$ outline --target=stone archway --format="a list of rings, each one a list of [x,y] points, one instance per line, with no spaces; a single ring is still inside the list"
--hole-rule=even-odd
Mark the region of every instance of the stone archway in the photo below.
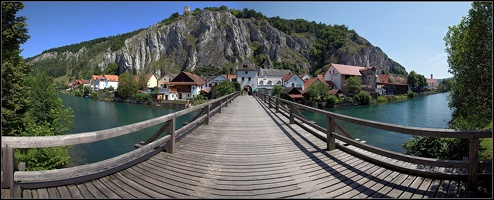
[[[243,90],[244,94],[247,93],[248,95],[252,95],[252,87],[248,85],[245,85],[242,90]]]

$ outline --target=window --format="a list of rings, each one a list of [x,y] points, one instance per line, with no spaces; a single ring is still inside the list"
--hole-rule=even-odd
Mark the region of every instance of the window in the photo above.
[[[295,83],[292,83],[292,87],[295,87]]]
[[[267,83],[267,85],[272,85],[272,81],[270,79]]]
[[[281,81],[279,81],[278,80],[277,85],[281,85]]]
[[[209,87],[213,86],[211,85],[213,84],[209,84]]]
[[[248,71],[245,71],[245,74],[248,74]]]
[[[196,88],[193,86],[192,89],[193,90]]]
[[[244,77],[242,77],[242,81],[244,81]]]
[[[259,83],[259,85],[263,85],[265,83],[261,80]]]
[[[251,81],[251,77],[248,77],[248,81]]]

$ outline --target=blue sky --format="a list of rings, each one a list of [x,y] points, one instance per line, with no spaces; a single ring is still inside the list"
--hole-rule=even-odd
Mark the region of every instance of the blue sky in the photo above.
[[[184,6],[188,5],[192,11],[197,8],[225,6],[240,10],[244,8],[253,9],[269,17],[279,16],[286,19],[295,19],[300,18],[309,21],[321,22],[328,25],[343,24],[352,29],[375,46],[379,47],[391,58],[406,68],[407,72],[414,71],[429,78],[431,73],[436,78],[447,78],[453,76],[448,72],[447,56],[443,39],[449,26],[457,25],[463,17],[468,15],[468,11],[471,7],[471,2],[364,2],[323,2],[319,1],[309,2],[302,2],[222,1],[216,2],[196,1],[190,2],[138,1],[106,2],[90,1],[68,2],[44,2],[24,1],[25,7],[16,14],[27,17],[28,33],[31,37],[25,44],[21,45],[22,52],[21,56],[28,58],[39,54],[44,50],[82,42],[101,37],[106,37],[129,32],[142,28],[146,28],[168,17],[175,12],[182,14]]]

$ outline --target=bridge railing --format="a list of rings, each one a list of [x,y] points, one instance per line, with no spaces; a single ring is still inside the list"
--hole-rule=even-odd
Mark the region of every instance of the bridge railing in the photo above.
[[[408,173],[431,177],[448,178],[454,177],[468,180],[469,189],[473,189],[477,187],[479,175],[492,177],[492,161],[483,161],[479,160],[479,138],[492,138],[492,129],[488,130],[460,130],[446,129],[424,128],[398,125],[357,118],[343,115],[307,106],[276,97],[267,95],[260,93],[255,94],[262,101],[268,105],[268,108],[274,108],[275,112],[280,112],[288,118],[290,124],[296,123],[303,127],[312,127],[313,129],[304,128],[312,133],[317,137],[327,143],[327,149],[332,150],[337,147],[353,155],[363,159],[395,170],[404,171]],[[469,139],[469,155],[468,160],[445,160],[421,157],[412,155],[408,155],[387,150],[372,146],[354,139],[335,121],[336,119],[368,127],[405,134],[421,136],[426,136],[438,138],[450,138]],[[321,127],[293,113],[301,109],[320,114],[326,117],[327,128]],[[352,151],[349,145],[379,155],[405,162],[417,164],[415,167],[410,167],[398,166],[366,153],[362,153],[357,151]],[[340,140],[342,144],[336,144],[336,139]],[[438,170],[442,167],[442,171]],[[468,171],[468,174],[463,172]]]
[[[159,117],[123,126],[97,131],[55,136],[47,136],[25,137],[2,136],[2,188],[10,188],[12,197],[17,196],[20,188],[52,187],[62,185],[71,184],[102,177],[111,174],[143,161],[164,150],[169,153],[173,153],[176,138],[180,138],[184,136],[202,123],[208,125],[210,117],[219,112],[238,96],[240,92],[235,92],[226,96],[195,106]],[[17,171],[17,162],[13,153],[13,149],[18,148],[38,148],[64,146],[95,142],[132,133],[162,123],[166,123],[163,127],[149,139],[136,146],[140,148],[118,156],[98,162],[84,165],[60,169],[40,171]],[[200,117],[197,117],[186,125],[175,131],[175,125],[177,117],[202,109],[204,114]],[[167,135],[158,139],[159,135],[167,131]]]

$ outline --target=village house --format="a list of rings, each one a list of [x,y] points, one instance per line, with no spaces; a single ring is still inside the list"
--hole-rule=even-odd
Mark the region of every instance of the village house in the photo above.
[[[92,77],[90,81],[91,89],[94,90],[99,90],[100,88],[104,88],[104,80],[102,75],[92,75]]]
[[[402,78],[402,77],[390,74],[380,74],[382,75],[378,75],[378,80],[376,84],[376,92],[377,92],[382,95],[398,95],[405,94],[409,91],[410,87],[407,83],[406,85],[406,79]]]
[[[166,100],[177,100],[175,99],[184,100],[188,100],[195,97],[200,94],[199,93],[203,88],[206,83],[205,81],[195,74],[188,72],[182,72],[169,82],[165,84],[168,90],[168,94],[166,94]]]
[[[320,83],[328,87],[328,92],[330,87],[328,84],[327,84],[322,75],[318,75],[318,77],[311,78],[306,81],[305,80],[304,86],[304,90],[306,91],[313,85],[317,83]],[[309,95],[306,92],[302,93],[302,94],[306,100],[308,100],[310,99]]]
[[[99,88],[102,89],[104,89],[112,87],[115,90],[117,90],[118,86],[118,81],[119,77],[116,75],[109,75],[105,74],[104,76],[103,74],[103,81],[104,83],[103,88]]]
[[[311,78],[312,78],[309,74],[305,73],[299,75],[303,80],[304,82]]]
[[[282,80],[282,78],[286,75],[290,74],[291,72],[290,70],[270,69],[261,69],[263,68],[259,69],[258,82],[258,88],[257,88],[259,93],[270,95],[272,94],[272,91],[275,85],[279,85],[283,87]]]
[[[243,63],[242,67],[239,67],[236,72],[237,82],[240,84],[241,90],[249,94],[250,96],[251,94],[256,91],[254,89],[258,90],[257,89],[258,85],[257,79],[258,81],[258,70],[250,63],[251,62],[247,60]]]
[[[437,79],[435,79],[433,78],[433,74],[431,74],[431,78],[430,79],[426,78],[427,88],[431,90],[436,90],[438,87],[439,86],[438,83]]]
[[[177,76],[177,74],[171,73],[167,73],[161,77],[158,81],[158,86],[161,88],[165,88],[165,83],[167,83],[171,81],[171,80]]]
[[[294,73],[289,73],[291,74],[286,74],[282,79],[283,88],[284,87],[291,87],[299,89],[303,91],[304,89],[304,82],[303,78],[302,78],[298,75]]]
[[[154,88],[158,86],[158,81],[156,77],[154,76],[156,75],[150,74],[146,74],[146,76],[145,76],[147,81],[147,85],[146,83],[148,89],[150,89]],[[134,75],[134,78],[137,83],[139,80],[139,75]]]
[[[82,87],[86,86],[90,86],[90,80],[89,80],[78,79],[74,81],[72,85],[73,88],[79,88],[80,85],[82,85]]]
[[[347,89],[345,84],[347,79],[351,77],[356,76],[361,77],[361,83],[363,88],[366,88],[366,91],[374,91],[376,87],[376,83],[377,79],[376,70],[374,67],[362,67],[347,65],[337,64],[331,63],[327,69],[323,74],[325,82],[330,86],[334,84],[334,89],[339,89],[345,93],[348,93],[348,89]]]

